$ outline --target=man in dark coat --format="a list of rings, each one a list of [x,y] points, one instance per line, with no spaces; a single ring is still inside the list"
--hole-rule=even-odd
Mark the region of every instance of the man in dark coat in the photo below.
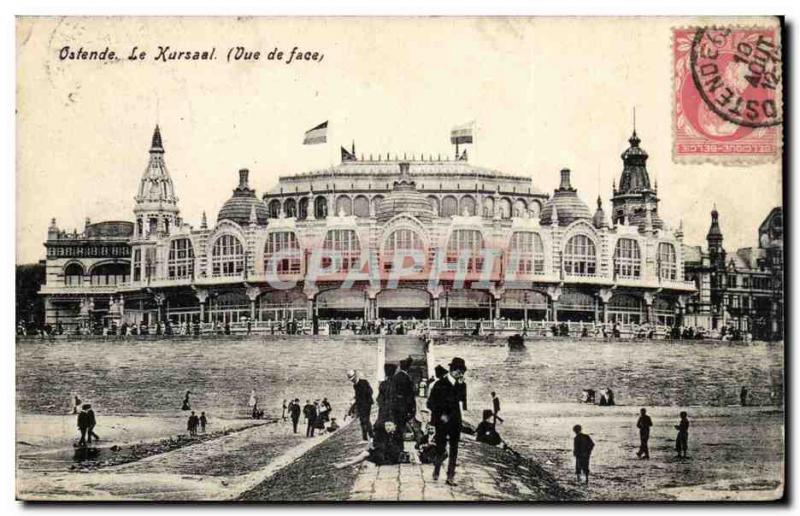
[[[646,409],[642,408],[640,411],[640,416],[637,421],[637,428],[639,429],[640,439],[640,447],[636,454],[640,458],[649,459],[649,451],[648,442],[650,434],[650,429],[653,425],[651,418],[646,413]]]
[[[690,425],[687,412],[683,411],[680,414],[680,419],[679,424],[674,427],[678,432],[676,439],[676,449],[678,458],[686,458],[688,451],[688,430]]]
[[[409,374],[409,369],[413,360],[409,357],[400,361],[400,369],[396,372],[392,378],[392,384],[393,398],[391,410],[391,414],[392,420],[395,424],[396,430],[393,436],[401,444],[406,430],[406,425],[414,416],[416,412],[416,403],[414,383]]]
[[[303,413],[307,422],[307,426],[306,437],[313,437],[315,428],[317,412],[315,405],[311,403],[307,400],[306,404],[303,408]]]
[[[301,413],[301,408],[299,403],[299,399],[296,398],[293,402],[290,403],[288,408],[290,415],[293,427],[293,433],[297,433],[297,428],[299,420]]]
[[[392,380],[396,372],[397,368],[396,364],[386,363],[384,367],[385,380],[379,383],[377,400],[378,406],[378,413],[376,421],[376,425],[387,421],[392,421],[392,409],[394,397],[392,386],[393,382]]]
[[[501,408],[500,404],[500,400],[497,396],[495,392],[491,392],[493,408],[492,407],[493,417],[493,422],[496,426],[497,421],[504,422],[503,418],[500,417],[499,414]]]
[[[582,432],[582,426],[576,425],[572,428],[575,434],[573,454],[576,459],[576,475],[579,482],[580,482],[581,473],[585,473],[585,480],[588,485],[590,470],[589,466],[590,458],[594,445],[591,438]]]
[[[348,371],[348,379],[353,383],[354,393],[354,402],[348,414],[358,416],[362,434],[362,440],[366,440],[373,437],[373,429],[370,420],[373,401],[373,392],[372,388],[367,380],[360,377],[359,373],[355,370]]]
[[[449,448],[449,456],[447,472],[447,485],[455,485],[455,470],[457,462],[462,420],[460,403],[461,399],[461,391],[457,385],[464,375],[466,371],[465,361],[459,357],[454,357],[449,365],[449,374],[445,376],[434,384],[428,399],[427,406],[431,411],[431,422],[435,427],[434,439],[436,444],[436,457],[433,475],[434,480],[438,480],[441,467],[444,460],[446,448]]]
[[[79,446],[86,446],[86,435],[90,425],[89,414],[88,416],[87,407],[89,405],[83,405],[78,415],[77,420],[77,426],[80,431],[81,435],[79,442]]]
[[[93,438],[96,440],[99,440],[99,436],[93,431],[97,423],[95,414],[90,404],[84,406],[87,410],[88,420],[89,425],[87,433],[88,437],[88,443],[91,443]]]

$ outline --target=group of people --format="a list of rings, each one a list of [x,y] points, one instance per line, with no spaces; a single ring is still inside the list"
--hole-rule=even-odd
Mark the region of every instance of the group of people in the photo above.
[[[582,474],[588,485],[590,472],[590,457],[595,445],[590,436],[584,433],[581,425],[576,425],[572,428],[575,435],[573,442],[573,455],[575,459],[575,470],[577,479],[580,483]],[[636,454],[639,459],[650,460],[649,445],[649,440],[653,422],[646,409],[641,407],[639,417],[636,422],[636,426],[639,432],[640,444]],[[690,425],[687,411],[681,411],[679,415],[679,423],[673,427],[678,432],[674,443],[678,458],[688,458],[688,433]]]
[[[584,403],[594,404],[596,403],[601,406],[614,406],[615,404],[614,391],[610,388],[606,388],[600,391],[599,403],[597,397],[597,391],[594,389],[585,389],[582,391],[581,400]]]
[[[331,417],[332,411],[332,406],[326,397],[312,401],[307,399],[305,405],[301,406],[299,398],[291,399],[287,405],[287,400],[283,401],[283,409],[282,418],[285,422],[288,416],[291,420],[293,429],[293,433],[298,433],[298,425],[300,420],[301,414],[305,417],[306,427],[306,437],[314,437],[316,431],[325,432],[332,432],[338,430],[339,426],[335,418]]]
[[[190,436],[194,437],[198,435],[198,428],[201,433],[205,433],[208,422],[206,414],[203,410],[198,417],[195,412],[191,409],[190,396],[193,393],[189,390],[187,390],[181,405],[181,411],[190,411],[187,422],[187,430]]]
[[[380,465],[407,462],[411,459],[404,449],[404,434],[409,433],[413,436],[422,463],[434,463],[433,478],[438,480],[445,458],[447,458],[446,483],[455,486],[455,472],[462,426],[462,407],[466,409],[466,384],[463,379],[467,369],[465,361],[459,357],[453,357],[447,368],[436,366],[436,377],[430,387],[425,412],[429,412],[429,423],[424,423],[418,418],[416,399],[417,389],[410,373],[413,359],[409,357],[396,364],[387,362],[384,366],[385,379],[379,383],[377,397],[378,413],[373,425],[371,418],[374,394],[369,382],[354,370],[348,372],[348,379],[352,382],[354,390],[354,401],[348,414],[358,418],[363,439],[369,442],[368,449],[357,456],[335,466],[341,468],[368,460]]]
[[[76,395],[73,413],[77,413],[77,426],[80,432],[80,438],[78,444],[79,447],[85,447],[91,444],[93,438],[96,442],[100,440],[99,436],[93,431],[97,423],[96,416],[91,404],[81,404],[81,401]],[[76,410],[79,405],[81,411]]]

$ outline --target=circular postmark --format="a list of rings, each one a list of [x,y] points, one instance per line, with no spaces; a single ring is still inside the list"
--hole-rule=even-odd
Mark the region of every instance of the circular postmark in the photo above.
[[[714,28],[704,27],[697,29],[693,39],[690,55],[690,65],[693,81],[698,93],[710,110],[726,121],[744,127],[754,128],[775,126],[782,123],[782,108],[780,103],[782,82],[781,51],[775,37],[776,29]]]

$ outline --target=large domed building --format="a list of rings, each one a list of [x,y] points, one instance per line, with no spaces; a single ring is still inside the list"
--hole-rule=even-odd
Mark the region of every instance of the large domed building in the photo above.
[[[464,153],[455,159],[432,155],[357,157],[354,148],[336,166],[282,177],[261,198],[249,185],[249,170],[240,169],[238,186],[220,209],[213,227],[204,217],[195,227],[180,218],[178,199],[164,160],[165,147],[158,127],[151,140],[148,165],[138,184],[132,233],[107,245],[127,273],[96,280],[92,271],[104,261],[87,262],[79,253],[103,254],[99,247],[89,252],[95,233],[87,226],[86,234],[69,236],[54,225],[48,235],[48,318],[68,325],[109,324],[199,323],[206,330],[218,321],[230,324],[233,331],[244,331],[247,320],[254,331],[264,330],[274,321],[294,320],[310,329],[312,320],[342,319],[363,320],[413,318],[435,331],[476,319],[511,332],[565,321],[577,325],[618,322],[626,327],[646,323],[662,327],[679,321],[686,298],[695,288],[683,280],[682,231],[669,229],[658,216],[658,199],[646,168],[647,154],[635,132],[622,156],[623,172],[612,194],[609,220],[599,198],[593,212],[571,184],[570,170],[561,170],[559,185],[550,197],[533,184],[552,182],[556,173],[510,174],[471,164]],[[57,299],[70,299],[72,304],[54,308]]]

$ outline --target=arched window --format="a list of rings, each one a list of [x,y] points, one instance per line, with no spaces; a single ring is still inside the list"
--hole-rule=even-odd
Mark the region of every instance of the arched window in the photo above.
[[[323,219],[327,217],[328,211],[327,198],[319,196],[315,199],[314,204],[314,214],[315,218],[319,219]]]
[[[431,206],[433,210],[434,214],[438,216],[440,213],[440,205],[439,200],[436,196],[430,195],[427,198],[427,199]]]
[[[447,264],[459,264],[462,259],[466,260],[466,272],[478,272],[482,269],[483,259],[481,252],[483,245],[483,240],[481,232],[477,230],[459,229],[452,232],[449,239],[447,249]],[[464,270],[463,266],[459,266],[459,271]]]
[[[329,268],[332,262],[340,264],[338,272],[347,272],[351,270],[358,270],[360,263],[360,245],[358,237],[354,230],[338,229],[340,230],[329,230],[323,243],[323,247],[326,251],[330,251],[327,256],[323,256],[322,265],[325,268]],[[333,255],[337,257],[336,262],[333,262]]]
[[[483,216],[487,218],[494,218],[494,199],[491,197],[486,197],[483,201]]]
[[[514,267],[515,262],[517,264],[514,269],[519,274],[544,274],[544,248],[541,236],[534,232],[526,231],[524,232],[516,232],[512,235],[511,244],[511,249],[510,266]]]
[[[283,232],[270,232],[266,241],[264,255],[264,267],[267,274],[275,272],[278,274],[293,274],[300,273],[302,257],[297,239],[295,233],[290,231]]]
[[[361,218],[367,218],[370,216],[369,201],[366,196],[360,195],[354,199],[353,206],[353,214]]]
[[[672,244],[661,242],[663,243],[659,243],[658,254],[659,278],[667,280],[677,280],[677,262],[675,249]]]
[[[459,215],[463,215],[474,216],[476,213],[476,204],[475,200],[472,196],[466,195],[461,198],[459,204]]]
[[[192,242],[186,238],[172,240],[168,258],[168,268],[167,272],[169,278],[190,278],[194,276],[194,256]]]
[[[514,201],[513,212],[513,217],[522,217],[528,209],[527,203],[522,199],[518,199]]]
[[[376,195],[372,198],[371,202],[372,206],[372,212],[376,214],[377,210],[378,204],[385,198],[381,195]]]
[[[506,198],[502,198],[499,202],[499,207],[500,217],[503,219],[507,219],[511,218],[512,207],[510,199]]]
[[[285,201],[284,206],[284,212],[287,218],[293,218],[297,217],[297,204],[295,200],[290,198]]]
[[[72,263],[67,266],[64,271],[65,281],[65,286],[78,286],[82,285],[84,270],[80,264],[76,263]]]
[[[441,208],[441,217],[451,217],[457,214],[458,203],[455,197],[451,196],[447,196],[443,198]]]
[[[616,277],[625,278],[639,278],[641,275],[641,255],[639,245],[637,241],[629,238],[622,238],[617,241],[614,257],[614,269]]]
[[[279,199],[274,199],[269,202],[268,209],[268,214],[269,218],[278,218],[280,211],[281,207],[281,203]]]
[[[352,215],[352,202],[350,198],[344,195],[340,195],[336,200],[335,215],[338,216],[342,214],[348,216]]]
[[[92,268],[90,280],[93,286],[103,286],[123,284],[128,281],[129,266],[125,263],[107,263],[98,265]]]
[[[309,204],[308,198],[304,197],[299,200],[298,206],[298,211],[297,218],[300,220],[305,220],[308,216],[308,202]]]
[[[413,260],[410,256],[411,252],[419,252],[425,258],[425,246],[421,237],[414,229],[402,228],[394,231],[389,234],[385,241],[384,253],[382,259],[385,271],[390,271],[394,263],[394,255],[398,251],[409,257],[404,260]],[[424,264],[414,260],[414,268],[415,272],[419,272],[423,270]],[[406,264],[403,264],[404,269]]]
[[[212,276],[216,277],[221,276],[236,276],[242,274],[244,270],[244,249],[242,244],[238,238],[229,234],[224,234],[215,241],[212,251]]]
[[[565,247],[563,261],[564,270],[567,274],[581,276],[587,276],[596,274],[596,250],[594,242],[586,235],[579,234],[574,236],[569,239]]]

